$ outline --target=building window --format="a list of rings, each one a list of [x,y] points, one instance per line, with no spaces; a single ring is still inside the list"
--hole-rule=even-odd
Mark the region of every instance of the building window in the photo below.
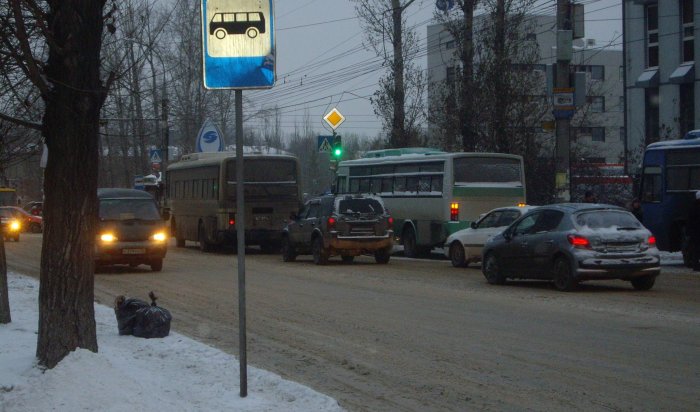
[[[576,71],[589,73],[591,76],[591,80],[604,80],[604,74],[605,70],[603,65],[580,65],[576,67]]]
[[[591,129],[591,133],[592,141],[597,142],[605,142],[605,128],[603,127],[592,127]]]
[[[591,141],[605,142],[605,127],[579,127],[575,129],[574,138],[577,140],[581,138],[587,137],[591,137]]]
[[[647,145],[659,141],[659,130],[660,126],[659,111],[659,88],[646,88],[645,91],[645,145]]]
[[[605,98],[602,96],[587,96],[587,103],[589,104],[590,110],[593,113],[601,113],[605,111]]]
[[[619,99],[619,111],[624,112],[625,108],[625,100],[624,96],[620,96]]]
[[[453,40],[449,40],[444,43],[445,49],[450,50],[455,48],[455,41]]]
[[[681,133],[684,134],[687,132],[695,129],[695,102],[694,83],[680,84],[680,119]]]
[[[449,67],[449,65],[446,69],[446,81],[449,85],[453,85],[455,83],[456,77],[456,72],[455,67]]]
[[[683,45],[682,49],[684,62],[689,62],[694,61],[694,9],[693,4],[694,0],[681,0],[681,16],[683,39]]]
[[[624,80],[624,66],[619,66],[619,80],[622,81]]]
[[[659,42],[658,21],[658,6],[654,4],[646,6],[646,31],[647,53],[647,67],[658,67],[659,63],[659,47],[658,40]]]

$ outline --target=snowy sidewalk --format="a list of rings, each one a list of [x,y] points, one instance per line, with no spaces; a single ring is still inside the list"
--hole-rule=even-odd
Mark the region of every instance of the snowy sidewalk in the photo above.
[[[248,398],[239,398],[239,363],[235,357],[171,331],[170,336],[163,339],[143,339],[130,336],[119,336],[114,312],[112,308],[96,304],[95,309],[99,354],[81,349],[70,354],[54,369],[43,372],[36,364],[35,354],[38,319],[38,281],[9,272],[8,277],[12,323],[0,326],[0,411],[73,411],[77,410],[98,411],[197,411],[337,411],[342,410],[334,399],[299,384],[285,380],[273,373],[251,367],[248,368]]]

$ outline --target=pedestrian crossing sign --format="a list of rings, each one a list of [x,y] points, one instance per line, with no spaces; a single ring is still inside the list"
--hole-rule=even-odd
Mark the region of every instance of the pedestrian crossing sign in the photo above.
[[[332,148],[333,137],[332,135],[330,136],[318,136],[318,152],[331,152]]]
[[[149,155],[151,164],[152,163],[162,163],[161,151],[158,149],[151,149]]]

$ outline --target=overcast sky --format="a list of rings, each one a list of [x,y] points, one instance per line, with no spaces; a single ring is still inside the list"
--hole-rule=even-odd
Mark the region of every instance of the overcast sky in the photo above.
[[[354,9],[355,3],[349,0],[275,0],[275,10],[277,61],[277,82],[275,87],[268,91],[244,91],[244,97],[252,100],[253,106],[247,105],[244,109],[247,114],[254,113],[262,107],[280,107],[282,114],[282,124],[288,132],[297,122],[300,126],[307,111],[312,121],[312,126],[315,131],[325,134],[323,116],[335,106],[347,119],[338,130],[339,134],[357,133],[375,137],[381,129],[381,122],[375,117],[368,97],[376,90],[377,80],[382,69],[375,54],[363,47],[364,37]],[[598,47],[612,42],[615,48],[621,49],[621,8],[619,0],[578,0],[585,5],[586,37],[596,39]],[[417,0],[408,9],[409,23],[415,27],[424,48],[427,28],[433,21],[436,0]],[[542,0],[534,7],[538,13],[554,15],[556,0]],[[260,122],[255,118],[250,118],[245,123],[246,127],[256,127]],[[426,53],[422,53],[418,63],[424,68],[427,64]]]

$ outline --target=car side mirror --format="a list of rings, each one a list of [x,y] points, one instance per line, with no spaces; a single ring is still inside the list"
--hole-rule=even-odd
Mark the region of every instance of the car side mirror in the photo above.
[[[472,229],[476,229],[477,227],[477,223],[476,221],[472,221],[470,225],[470,226]]]
[[[169,210],[163,210],[162,213],[162,220],[166,221],[170,220],[171,215]]]

